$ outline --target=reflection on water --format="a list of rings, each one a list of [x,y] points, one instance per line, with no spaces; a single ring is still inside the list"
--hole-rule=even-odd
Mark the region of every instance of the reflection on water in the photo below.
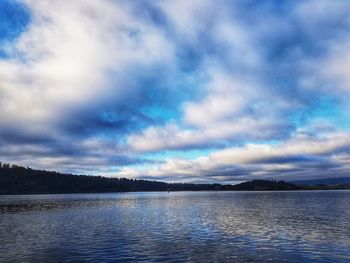
[[[156,262],[350,262],[350,191],[313,191],[311,192],[203,192],[137,193],[64,195],[0,196],[0,262],[133,262],[137,261]]]

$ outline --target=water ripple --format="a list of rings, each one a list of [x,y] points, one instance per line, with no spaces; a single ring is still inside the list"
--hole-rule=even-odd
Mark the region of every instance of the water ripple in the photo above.
[[[201,192],[93,194],[75,195],[6,196],[0,196],[0,262],[163,262],[350,262],[350,213],[347,208],[350,201],[350,191],[329,191],[327,192]]]

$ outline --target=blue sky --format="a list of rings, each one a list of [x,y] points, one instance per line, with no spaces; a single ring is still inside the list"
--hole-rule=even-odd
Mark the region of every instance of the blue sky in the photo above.
[[[84,0],[68,1],[5,0],[0,2],[0,157],[2,161],[57,171],[131,178],[141,178],[179,182],[232,182],[262,178],[293,180],[348,176],[350,161],[350,119],[348,102],[350,98],[350,37],[349,2],[326,0],[284,1],[169,0],[150,1]]]

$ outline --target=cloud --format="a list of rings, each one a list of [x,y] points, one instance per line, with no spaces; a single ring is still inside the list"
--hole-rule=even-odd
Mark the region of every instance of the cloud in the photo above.
[[[321,176],[330,172],[343,177],[348,166],[347,153],[349,82],[347,67],[349,60],[349,22],[346,11],[350,5],[344,1],[228,1],[120,1],[104,0],[48,1],[21,0],[1,3],[0,29],[4,24],[8,32],[0,35],[0,158],[22,164],[28,161],[33,167],[124,176],[150,176],[165,180],[206,181],[282,176],[287,178]],[[199,159],[190,156],[193,151],[202,152]],[[179,152],[190,159],[175,159]],[[8,13],[15,14],[17,20],[12,20]],[[147,167],[141,174],[140,167]]]
[[[172,45],[160,29],[150,21],[134,18],[133,10],[127,5],[117,5],[109,1],[77,1],[72,2],[32,1],[24,1],[31,18],[26,30],[6,46],[7,58],[0,60],[1,98],[0,109],[1,143],[3,158],[23,163],[25,159],[35,156],[34,167],[47,167],[62,169],[60,158],[66,159],[64,167],[68,167],[68,163],[81,167],[93,158],[97,160],[84,169],[90,171],[93,164],[102,163],[107,166],[111,165],[118,166],[142,161],[143,157],[131,157],[118,146],[111,150],[116,143],[102,135],[109,128],[124,126],[129,122],[142,120],[142,113],[133,111],[127,108],[124,100],[137,96],[139,87],[135,86],[134,81],[130,75],[132,66],[140,68],[154,66],[158,63],[169,63],[172,59]],[[94,141],[100,143],[94,148],[85,146],[87,141]],[[119,106],[111,108],[112,103]],[[104,152],[96,153],[97,149]],[[45,164],[40,166],[40,161]],[[43,159],[51,159],[44,162]]]
[[[210,72],[211,80],[207,82],[205,88],[207,94],[201,99],[197,101],[185,102],[182,107],[183,117],[179,122],[169,122],[165,126],[149,127],[138,133],[129,135],[128,139],[128,143],[131,148],[136,151],[154,151],[167,150],[188,149],[208,147],[249,140],[260,140],[279,139],[284,137],[290,130],[294,128],[282,115],[292,107],[294,103],[287,103],[284,98],[277,93],[272,94],[264,89],[264,85],[252,82],[249,78],[245,79],[241,77],[230,75],[214,70]]]
[[[208,85],[207,89],[209,94],[202,100],[198,102],[189,102],[184,104],[184,122],[189,125],[201,127],[206,126],[210,126],[219,122],[241,115],[251,100],[252,94],[252,88],[250,83],[241,81],[241,80],[230,76],[226,76],[219,73],[213,73],[212,79]]]
[[[228,182],[252,179],[265,178],[280,178],[290,180],[331,176],[335,173],[339,176],[346,176],[350,157],[349,133],[335,132],[321,135],[317,138],[307,135],[301,133],[279,144],[249,144],[239,147],[231,147],[213,152],[207,156],[202,156],[192,160],[184,159],[167,159],[165,163],[158,165],[147,171],[141,171],[128,169],[129,176],[148,178],[158,177],[173,181],[183,180],[186,178],[192,180],[220,180]],[[122,172],[126,176],[126,170]]]
[[[274,122],[269,119],[263,119],[243,118],[235,121],[220,123],[201,130],[181,129],[175,124],[169,124],[165,127],[157,128],[152,127],[147,129],[140,134],[132,135],[128,137],[128,143],[132,150],[143,152],[180,149],[184,149],[212,147],[225,145],[226,142],[238,142],[248,140],[266,140],[274,138],[280,138],[278,132],[290,128],[283,123]]]
[[[328,85],[324,85],[326,89],[332,89],[336,93],[341,94],[345,93],[349,93],[350,89],[349,67],[350,65],[350,55],[348,52],[350,45],[350,38],[338,42],[338,43],[331,45],[330,50],[327,56],[321,59],[320,63],[322,63],[323,67],[319,67],[313,66],[313,69],[318,72],[322,79]],[[334,87],[329,87],[332,85]]]
[[[92,1],[88,3],[81,1],[76,1],[72,3],[65,1],[54,3],[50,1],[25,1],[31,10],[32,20],[29,29],[20,36],[13,47],[9,51],[12,58],[0,62],[0,75],[2,80],[1,95],[2,93],[1,120],[24,120],[44,122],[60,117],[60,113],[87,103],[94,102],[99,98],[111,94],[116,98],[126,91],[124,86],[109,75],[109,71],[114,72],[115,76],[122,74],[126,69],[134,64],[146,64],[171,57],[171,46],[161,32],[144,22],[133,19],[127,7],[113,4],[109,1]]]

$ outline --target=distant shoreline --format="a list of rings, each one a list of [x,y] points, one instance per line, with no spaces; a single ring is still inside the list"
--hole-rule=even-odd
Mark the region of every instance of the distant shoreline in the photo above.
[[[213,192],[230,193],[234,192],[247,193],[253,193],[261,192],[259,193],[270,192],[321,192],[344,191],[350,191],[350,187],[345,189],[324,189],[292,190],[186,190],[170,191],[169,194],[171,193],[178,192],[197,192],[195,193],[204,192]],[[0,197],[9,196],[28,196],[43,195],[41,196],[48,195],[89,195],[94,194],[92,195],[107,194],[115,194],[138,193],[166,193],[166,191],[127,191],[121,192],[122,191],[118,192],[82,192],[76,193],[78,192],[68,193],[47,193],[25,194],[0,194]]]
[[[301,185],[283,181],[267,180],[257,180],[249,181],[234,185],[226,184],[203,184],[181,183],[168,183],[156,181],[128,179],[124,178],[111,178],[99,176],[94,176],[65,174],[52,171],[36,170],[15,165],[5,164],[0,164],[0,195],[16,195],[59,194],[84,194],[140,192],[174,192],[185,191],[189,192],[208,191],[295,191],[334,190],[346,190],[350,189],[350,184],[316,185]]]

